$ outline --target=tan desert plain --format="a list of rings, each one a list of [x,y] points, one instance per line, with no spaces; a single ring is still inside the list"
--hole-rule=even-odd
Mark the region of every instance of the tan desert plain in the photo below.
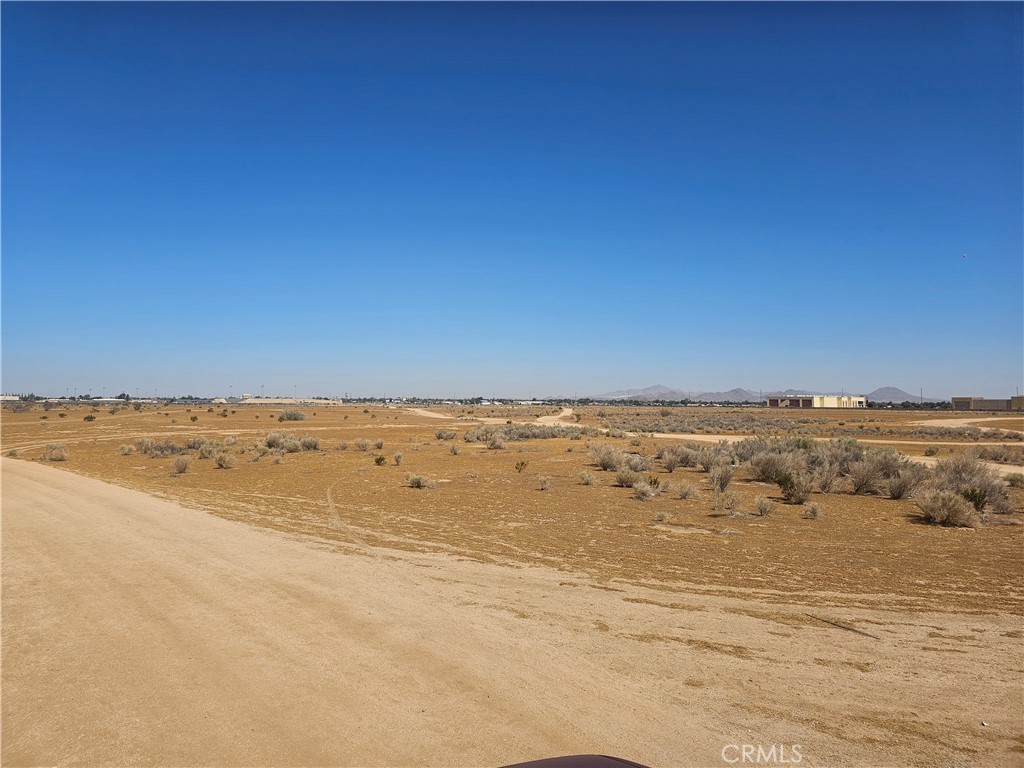
[[[786,413],[758,409],[589,406],[585,408],[345,405],[303,404],[35,406],[2,413],[2,757],[4,765],[247,766],[492,766],[571,753],[605,753],[653,766],[1008,766],[1024,764],[1024,564],[1024,420],[1021,416],[880,411]]]

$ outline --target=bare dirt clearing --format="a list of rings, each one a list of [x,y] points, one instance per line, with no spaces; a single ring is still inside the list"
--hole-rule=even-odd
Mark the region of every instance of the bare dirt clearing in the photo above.
[[[382,407],[305,409],[306,421],[281,423],[269,408],[190,409],[177,406],[137,413],[76,410],[4,415],[3,450],[34,461],[47,443],[63,442],[71,453],[59,471],[18,460],[4,459],[4,762],[172,764],[495,764],[564,752],[610,752],[654,765],[717,765],[723,744],[802,743],[805,764],[1012,764],[1021,758],[1024,575],[1021,564],[1024,526],[998,525],[963,531],[923,525],[913,501],[815,492],[824,518],[804,520],[802,506],[779,503],[768,518],[713,511],[707,474],[692,468],[650,469],[673,486],[694,485],[690,499],[670,493],[642,503],[588,458],[588,440],[651,456],[668,440],[627,435],[519,440],[497,450],[462,438],[485,418],[549,428],[567,423],[559,409],[429,415]],[[217,440],[235,464],[226,470],[192,449],[186,473],[172,475],[174,460],[118,451],[138,437]],[[253,446],[282,429],[321,440],[320,449],[260,456]],[[779,499],[777,486],[751,481],[741,468],[730,489],[748,512],[759,495]],[[213,513],[217,517],[82,479],[71,473],[107,480]],[[409,488],[406,471],[437,481],[435,488]],[[880,640],[838,630],[821,619],[861,628]],[[597,427],[597,415],[576,410],[569,417]],[[122,647],[123,669],[102,652]],[[909,419],[894,415],[873,424],[901,426]],[[162,724],[135,733],[132,721]],[[1009,489],[1019,511],[1024,490]]]

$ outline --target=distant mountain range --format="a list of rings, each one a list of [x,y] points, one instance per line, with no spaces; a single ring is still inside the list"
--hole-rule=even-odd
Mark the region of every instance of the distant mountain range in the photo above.
[[[598,400],[674,401],[687,399],[700,402],[758,402],[765,397],[779,397],[817,395],[839,395],[845,393],[837,392],[817,392],[799,389],[788,389],[784,391],[772,391],[760,392],[739,388],[716,392],[705,392],[678,389],[660,385],[655,385],[641,389],[627,389],[593,396]],[[867,399],[872,402],[901,403],[907,401],[916,402],[920,400],[920,396],[909,393],[895,387],[882,387],[866,394]],[[925,402],[940,402],[945,399],[925,398]],[[844,394],[859,394],[848,392]]]

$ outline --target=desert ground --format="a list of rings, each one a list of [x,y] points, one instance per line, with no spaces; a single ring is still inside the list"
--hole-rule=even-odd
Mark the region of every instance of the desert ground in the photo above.
[[[4,765],[497,765],[566,753],[607,753],[654,766],[728,766],[729,745],[798,748],[801,765],[1024,766],[1024,488],[1007,488],[1010,509],[970,529],[925,525],[915,499],[853,493],[842,482],[829,493],[814,491],[807,504],[785,503],[777,484],[756,481],[745,464],[736,468],[727,509],[699,466],[666,467],[656,457],[666,445],[738,445],[751,434],[893,447],[917,461],[934,463],[973,450],[1001,475],[1019,473],[1024,418],[1006,414],[935,414],[895,411],[783,412],[740,408],[300,406],[302,421],[278,421],[287,406],[265,404],[126,408],[58,407],[3,414],[2,756]],[[604,444],[648,462],[644,475],[672,488],[643,501],[595,464],[591,451]],[[490,441],[465,438],[519,425],[568,430],[552,437]]]

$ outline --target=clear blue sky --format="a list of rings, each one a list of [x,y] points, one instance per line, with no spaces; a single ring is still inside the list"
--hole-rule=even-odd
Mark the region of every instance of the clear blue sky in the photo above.
[[[867,391],[886,384],[934,395],[1007,395],[1024,386],[1022,7],[1021,3],[657,4],[9,3],[2,4],[2,387],[5,392],[260,392],[269,394],[580,395],[658,383],[694,390],[733,388]]]

